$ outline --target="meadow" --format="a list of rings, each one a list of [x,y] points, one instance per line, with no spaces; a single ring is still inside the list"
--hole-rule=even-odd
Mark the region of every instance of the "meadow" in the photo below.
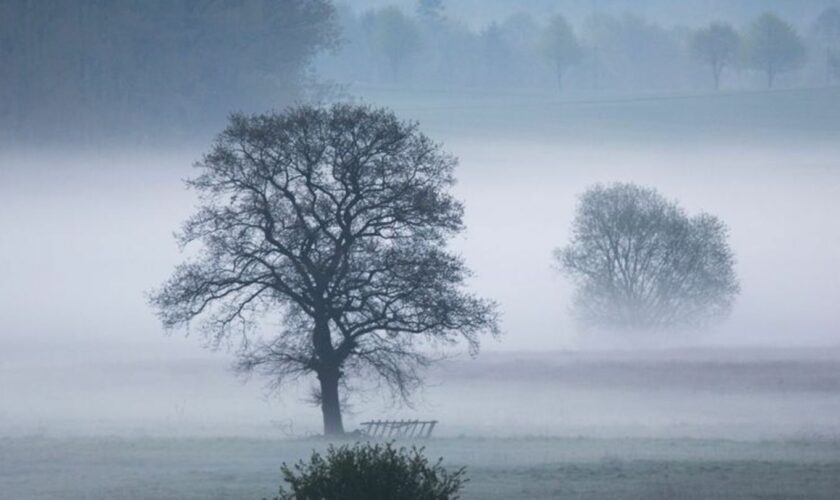
[[[420,415],[441,420],[434,438],[415,442],[397,441],[400,446],[424,446],[430,457],[442,456],[447,467],[467,466],[470,480],[464,492],[464,499],[555,498],[835,498],[840,484],[840,359],[836,351],[738,351],[562,354],[490,354],[476,361],[452,360],[432,371],[430,385],[412,410],[369,401],[353,408],[347,419],[350,429],[366,418],[411,418]],[[78,421],[74,424],[42,418],[38,428],[19,421],[16,427],[3,426],[0,441],[0,489],[3,498],[50,499],[258,499],[272,495],[280,484],[279,465],[306,458],[313,449],[323,450],[329,444],[318,437],[291,437],[288,429],[267,421],[266,408],[229,391],[204,387],[205,404],[163,416],[149,407],[134,415]],[[211,385],[224,367],[189,363],[180,367],[194,374],[190,387],[166,387],[170,394],[201,390],[193,385],[201,378]],[[317,411],[288,398],[271,410],[279,416],[296,415],[295,422],[317,421]],[[115,387],[101,386],[99,396],[78,402],[83,406],[128,405]],[[224,407],[244,403],[237,421]],[[127,390],[137,394],[136,384]]]
[[[713,498],[724,499],[761,498],[834,499],[840,486],[840,441],[768,441],[748,442],[706,439],[542,438],[445,438],[416,443],[397,444],[425,446],[429,456],[444,456],[446,466],[467,466],[469,480],[464,491],[463,499],[580,499],[620,498],[627,499]],[[160,499],[267,499],[278,490],[280,463],[306,457],[312,450],[326,447],[321,440],[260,440],[236,438],[171,439],[151,438],[0,438],[0,482],[3,499],[106,499],[113,500]]]

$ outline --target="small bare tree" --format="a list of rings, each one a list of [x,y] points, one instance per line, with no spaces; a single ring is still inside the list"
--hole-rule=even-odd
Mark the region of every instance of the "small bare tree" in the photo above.
[[[806,48],[801,38],[793,26],[772,13],[765,13],[753,22],[746,35],[744,44],[746,63],[753,68],[765,74],[768,88],[772,88],[778,74],[800,68],[804,64],[807,54]]]
[[[588,190],[581,198],[574,223],[571,243],[567,247],[556,251],[556,257],[562,270],[576,281],[577,287],[575,310],[578,317],[585,325],[606,329],[623,330],[660,330],[701,327],[726,316],[739,289],[733,267],[733,255],[727,243],[727,230],[719,218],[706,214],[689,217],[677,204],[666,199],[654,190],[630,184],[615,184],[607,186],[598,185]]]
[[[384,56],[390,70],[392,83],[397,83],[403,77],[402,73],[406,63],[421,50],[421,38],[419,30],[413,19],[405,15],[398,7],[388,6],[376,11],[372,11],[365,15],[364,23],[368,30],[371,44],[374,50]]]
[[[730,25],[721,23],[712,23],[707,27],[699,30],[694,33],[690,41],[690,49],[693,57],[699,61],[708,65],[712,71],[715,90],[720,89],[720,80],[723,69],[737,57],[740,44],[740,39],[737,33]]]
[[[830,85],[835,77],[840,76],[840,8],[835,7],[831,7],[822,12],[815,22],[813,27],[813,31],[820,41],[825,44],[826,60],[826,84]]]
[[[571,26],[561,15],[555,15],[550,20],[542,35],[541,48],[543,54],[553,67],[557,81],[558,88],[562,89],[564,77],[568,69],[580,61],[583,51]]]
[[[456,160],[418,130],[415,124],[398,120],[390,111],[343,104],[325,108],[302,106],[275,115],[235,116],[198,167],[200,174],[187,183],[201,194],[202,205],[184,226],[179,238],[182,245],[198,242],[202,251],[176,269],[172,277],[151,299],[166,327],[177,327],[201,318],[200,327],[217,345],[226,339],[238,339],[242,369],[264,371],[279,381],[312,373],[317,374],[325,434],[343,433],[339,388],[350,373],[373,372],[404,398],[420,382],[418,369],[428,363],[435,348],[463,339],[475,353],[481,332],[497,333],[496,305],[465,292],[464,282],[469,273],[462,260],[445,250],[446,241],[462,229],[462,205],[449,194]],[[255,333],[269,327],[264,317],[277,312],[285,318],[278,330],[261,337]]]

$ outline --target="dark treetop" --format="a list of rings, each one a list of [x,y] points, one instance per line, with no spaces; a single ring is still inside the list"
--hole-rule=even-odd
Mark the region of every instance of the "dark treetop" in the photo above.
[[[342,433],[338,394],[338,382],[345,383],[347,372],[376,374],[404,398],[419,381],[417,370],[429,361],[430,349],[464,339],[474,352],[481,332],[498,332],[495,304],[469,294],[463,287],[469,272],[460,258],[446,251],[445,241],[462,230],[462,205],[449,193],[457,160],[417,130],[416,124],[400,121],[389,111],[362,106],[339,104],[326,109],[302,106],[277,114],[253,116],[236,115],[198,167],[201,174],[187,182],[201,194],[201,208],[185,224],[179,237],[182,244],[200,242],[201,253],[182,265],[152,299],[165,326],[174,328],[200,318],[200,329],[217,343],[232,338],[239,340],[241,368],[269,373],[278,381],[312,372],[318,375],[326,433]],[[254,342],[252,333],[267,330],[263,317],[282,313],[283,324]]]

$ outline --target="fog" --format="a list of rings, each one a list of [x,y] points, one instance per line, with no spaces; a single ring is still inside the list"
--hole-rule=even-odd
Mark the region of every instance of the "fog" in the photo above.
[[[666,361],[671,351],[689,348],[744,349],[837,347],[839,285],[836,249],[840,243],[836,205],[840,190],[836,145],[799,137],[779,141],[771,131],[740,142],[708,137],[675,145],[658,131],[643,132],[638,142],[619,137],[598,142],[503,137],[507,127],[517,129],[518,123],[466,128],[463,134],[451,131],[453,110],[425,119],[431,132],[459,157],[457,195],[465,202],[467,233],[453,243],[475,272],[471,284],[477,292],[500,301],[503,314],[503,336],[484,342],[483,352],[661,351]],[[302,405],[304,389],[292,390],[277,402],[258,377],[244,384],[227,370],[231,355],[202,349],[201,335],[165,334],[145,301],[145,293],[159,285],[182,256],[171,235],[197,202],[180,180],[192,174],[191,164],[203,151],[197,146],[175,151],[29,151],[4,153],[2,187],[3,276],[1,291],[5,412],[20,425],[30,411],[40,421],[71,420],[75,429],[89,419],[103,419],[118,427],[121,419],[141,427],[145,418],[157,424],[175,416],[182,404],[209,424],[235,420],[237,430],[287,418],[310,430],[318,427],[306,423],[318,414]],[[616,180],[652,185],[683,203],[687,210],[713,212],[728,223],[742,289],[730,319],[712,331],[633,336],[583,331],[570,315],[572,285],[555,268],[550,252],[567,241],[577,196],[591,184]],[[419,400],[445,415],[441,402],[457,398],[457,388],[430,388]],[[518,412],[519,404],[506,399],[497,420],[480,424],[492,430]],[[593,417],[603,412],[577,416],[579,426],[605,427]],[[523,422],[525,432],[546,432],[546,424]],[[711,362],[726,353],[712,350],[700,359]],[[369,405],[380,407],[382,398],[366,396]],[[523,381],[533,391],[557,390],[533,385]],[[556,401],[575,400],[575,396],[559,394]],[[355,404],[362,415],[371,409]]]
[[[234,340],[213,350],[198,324],[166,331],[149,300],[180,263],[200,250],[200,244],[180,249],[173,234],[202,202],[185,184],[232,112],[284,112],[290,104],[325,105],[341,101],[383,107],[408,120],[458,159],[454,194],[465,206],[465,230],[448,244],[472,272],[466,283],[469,292],[497,302],[501,335],[482,337],[477,357],[461,341],[451,346],[448,357],[424,371],[425,382],[408,402],[401,402],[374,379],[360,380],[342,399],[346,431],[369,419],[436,419],[439,449],[479,471],[473,498],[493,489],[487,475],[514,456],[520,466],[610,459],[609,443],[617,443],[617,459],[759,461],[765,452],[775,459],[836,464],[840,405],[840,100],[840,30],[824,34],[831,1],[665,2],[531,0],[527,2],[428,1],[288,2],[275,17],[231,5],[132,8],[122,1],[107,8],[82,0],[36,7],[16,0],[0,7],[0,63],[15,70],[0,75],[0,449],[29,448],[29,439],[60,439],[68,454],[105,435],[135,440],[146,464],[156,463],[155,440],[196,438],[196,454],[217,437],[250,438],[238,467],[262,453],[258,440],[311,437],[323,431],[321,409],[309,403],[317,381],[314,373],[274,390],[268,376],[235,372]],[[690,214],[709,213],[725,224],[739,288],[730,313],[707,328],[672,327],[649,332],[593,328],[575,318],[576,283],[560,266],[553,253],[570,243],[581,197],[593,186],[619,182],[652,188]],[[772,76],[749,56],[761,14],[771,10],[795,34],[792,52],[805,54]],[[741,38],[715,90],[707,63],[692,55],[698,28],[721,20]],[[562,15],[577,42],[568,61],[546,60],[543,37],[554,15]],[[60,494],[33,494],[39,472],[20,464],[21,476],[0,473],[0,488],[14,486],[22,497],[59,498]],[[504,439],[504,453],[483,456],[492,438]],[[297,459],[305,446],[294,440],[283,459]],[[557,451],[530,438],[565,439]],[[171,39],[158,33],[166,27],[189,27]],[[796,442],[804,449],[758,449]],[[99,490],[66,498],[105,498]],[[271,338],[273,325],[261,323],[260,335]],[[32,464],[59,463],[33,454]],[[393,57],[395,40],[409,48]],[[20,26],[40,26],[43,37]],[[179,490],[159,498],[182,498]]]

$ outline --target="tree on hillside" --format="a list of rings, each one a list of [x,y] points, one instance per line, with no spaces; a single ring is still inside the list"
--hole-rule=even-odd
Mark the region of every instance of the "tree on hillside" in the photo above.
[[[666,199],[655,190],[631,184],[613,184],[608,186],[598,185],[588,190],[581,198],[574,221],[571,241],[568,246],[554,252],[561,270],[576,282],[575,312],[581,323],[591,327],[614,330],[659,331],[677,328],[693,328],[702,327],[727,315],[739,290],[733,267],[734,258],[727,242],[727,229],[717,217],[703,213],[690,217],[675,203]]]
[[[720,79],[723,69],[735,59],[738,53],[740,42],[738,34],[730,25],[722,23],[712,23],[708,27],[695,31],[690,40],[690,49],[695,59],[710,66],[713,77],[715,90],[720,88]]]
[[[367,14],[364,23],[368,30],[369,38],[372,47],[384,57],[388,66],[392,82],[396,83],[401,76],[405,63],[418,52],[421,46],[421,39],[419,31],[413,20],[404,15],[398,7],[389,6]]]
[[[776,77],[780,73],[790,71],[800,68],[804,64],[806,56],[805,46],[793,26],[771,13],[765,13],[752,24],[745,38],[744,45],[746,63],[755,69],[765,74],[768,88],[772,88]]]
[[[563,78],[568,69],[579,61],[582,55],[582,50],[572,28],[562,16],[556,14],[550,20],[542,35],[541,48],[544,55],[553,66],[559,88],[563,88]]]
[[[830,8],[823,11],[814,24],[814,32],[822,43],[825,45],[826,61],[826,83],[831,85],[833,78],[840,78],[840,9],[836,8]]]
[[[404,399],[419,382],[419,370],[429,362],[434,350],[464,340],[475,353],[481,333],[497,333],[495,304],[467,293],[464,282],[470,273],[461,259],[445,250],[446,241],[463,229],[461,204],[450,195],[456,160],[411,124],[399,120],[388,110],[341,104],[326,108],[303,106],[277,114],[235,117],[197,167],[201,172],[187,183],[200,194],[202,205],[184,225],[178,239],[182,245],[197,243],[201,251],[179,267],[151,300],[165,326],[171,328],[196,323],[216,346],[227,341],[239,346],[240,368],[269,374],[278,383],[314,372],[319,382],[318,394],[326,435],[342,434],[343,428],[339,391],[351,376],[376,375]],[[271,319],[281,315],[279,331]]]
[[[677,32],[666,29],[656,23],[634,14],[627,14],[619,16],[604,14],[594,14],[586,19],[583,25],[582,37],[589,48],[587,62],[588,69],[593,73],[593,79],[601,85],[647,92],[657,89],[672,89],[681,84],[684,69],[682,65],[685,59],[685,51]]]

